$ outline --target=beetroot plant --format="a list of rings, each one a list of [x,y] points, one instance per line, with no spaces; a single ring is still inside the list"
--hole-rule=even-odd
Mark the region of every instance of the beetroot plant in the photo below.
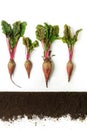
[[[18,86],[19,87],[21,86],[19,86],[14,82],[12,78],[12,76],[14,72],[16,65],[15,61],[14,61],[16,50],[17,45],[20,38],[21,37],[24,35],[27,23],[25,22],[18,21],[12,24],[14,25],[12,27],[10,24],[3,20],[1,23],[2,27],[2,30],[5,35],[6,35],[6,39],[8,47],[8,50],[10,55],[10,59],[8,63],[8,69],[10,76],[11,81],[15,84],[14,85]]]
[[[30,59],[31,54],[34,49],[35,48],[39,46],[38,41],[35,40],[33,43],[32,40],[28,37],[23,37],[23,44],[24,44],[26,48],[25,47],[26,51],[26,60],[24,64],[28,77],[29,78],[30,77],[30,73],[32,68],[32,63]]]
[[[65,24],[64,27],[64,36],[62,38],[63,43],[66,43],[68,48],[69,56],[69,61],[67,62],[66,69],[67,69],[68,81],[70,81],[71,76],[73,69],[74,65],[72,61],[73,52],[74,50],[74,46],[78,39],[77,38],[80,31],[82,31],[82,29],[77,30],[73,36],[72,32],[70,26],[69,26]]]
[[[56,25],[53,26],[46,23],[43,24],[45,25],[40,25],[40,24],[36,26],[36,38],[41,42],[44,52],[43,59],[44,61],[42,67],[45,78],[46,83],[46,87],[48,87],[48,81],[50,77],[52,71],[53,65],[51,58],[51,46],[53,42],[59,38],[59,34],[58,36],[59,31],[59,27]]]

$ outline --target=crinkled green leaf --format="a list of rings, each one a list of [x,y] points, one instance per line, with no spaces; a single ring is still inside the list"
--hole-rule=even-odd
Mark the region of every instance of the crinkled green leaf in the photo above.
[[[64,36],[67,40],[68,39],[72,37],[71,32],[71,30],[70,25],[69,27],[66,23],[64,26]]]
[[[33,45],[33,49],[34,48],[39,46],[39,44],[37,40],[35,40],[32,45]]]
[[[25,31],[26,25],[27,25],[26,22],[16,21],[18,22],[13,23],[13,24],[12,28],[11,25],[7,23],[7,22],[3,20],[1,23],[3,32],[6,36],[7,37],[8,37],[10,44],[11,49],[13,49],[16,45],[20,37],[22,37]]]
[[[63,43],[65,43],[69,46],[68,47],[74,46],[73,45],[76,43],[79,32],[83,30],[81,29],[77,30],[75,34],[74,35],[72,34],[70,26],[69,26],[65,24],[64,27],[64,36],[62,38]]]
[[[53,26],[46,23],[43,24],[45,25],[37,25],[36,30],[36,38],[42,42],[44,43],[44,50],[47,50],[52,43],[59,38],[59,34],[58,36],[59,32],[59,26],[55,25]]]
[[[27,46],[25,47],[28,47],[32,45],[32,42],[30,38],[28,37],[23,37],[23,44]]]
[[[41,41],[45,41],[44,40],[46,36],[45,37],[46,34],[44,26],[41,25],[37,25],[36,30],[36,38]]]
[[[57,25],[53,26],[53,35],[57,37],[58,37],[59,31],[59,27],[60,26]]]
[[[78,29],[80,30],[77,30],[75,36],[74,34],[73,39],[76,43],[78,35],[81,30],[82,32],[82,29]]]
[[[24,35],[27,24],[26,22],[22,22],[20,25],[20,29],[21,29],[20,35],[23,36]]]
[[[35,40],[33,43],[32,40],[28,37],[23,37],[23,43],[26,47],[27,48],[27,52],[30,53],[34,50],[34,48],[39,46],[38,41]]]
[[[7,21],[2,20],[1,24],[2,26],[3,33],[7,35],[7,36],[11,36],[9,35],[13,32],[12,31],[11,25],[6,22]]]
[[[21,22],[19,21],[18,21],[14,23],[13,26],[13,36],[17,36],[16,35],[20,34],[20,30],[21,32],[20,27]]]

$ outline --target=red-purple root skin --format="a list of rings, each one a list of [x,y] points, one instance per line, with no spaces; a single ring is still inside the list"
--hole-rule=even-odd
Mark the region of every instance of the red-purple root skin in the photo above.
[[[67,68],[68,80],[69,83],[72,73],[73,69],[73,65],[72,61],[68,61],[66,68]]]
[[[29,79],[30,77],[30,73],[32,68],[32,64],[30,60],[26,60],[24,64],[28,77]]]
[[[15,61],[10,59],[10,61],[8,63],[8,69],[10,76],[11,78],[13,74],[15,69],[16,64]]]
[[[52,69],[52,63],[49,59],[45,59],[42,66],[45,78],[46,82],[46,87],[48,87],[48,81],[50,77]]]
[[[10,78],[13,84],[18,87],[20,88],[22,87],[18,85],[13,81],[12,76],[14,72],[16,65],[15,61],[11,59],[10,60],[8,63],[8,69],[10,76]]]

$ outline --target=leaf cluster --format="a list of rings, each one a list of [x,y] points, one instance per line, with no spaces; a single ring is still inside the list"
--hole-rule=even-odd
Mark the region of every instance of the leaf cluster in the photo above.
[[[63,43],[67,43],[68,47],[71,47],[75,44],[78,39],[77,38],[80,31],[82,31],[82,29],[77,30],[74,35],[72,34],[70,26],[69,27],[66,23],[64,26],[64,36],[62,38]]]
[[[27,23],[25,22],[18,21],[14,23],[13,24],[12,26],[5,21],[3,20],[1,23],[3,32],[9,40],[10,46],[12,50],[16,45],[20,37],[22,37],[24,35]]]
[[[36,39],[33,43],[32,40],[28,37],[23,37],[23,43],[26,47],[27,48],[27,52],[30,53],[34,50],[34,48],[38,47],[39,45],[38,41]]]
[[[43,24],[45,25],[40,25],[40,24],[36,26],[36,38],[39,40],[44,43],[45,49],[45,50],[48,49],[48,48],[53,42],[59,38],[59,34],[58,36],[59,32],[59,26],[57,25],[51,26],[53,25],[49,25],[46,23]]]

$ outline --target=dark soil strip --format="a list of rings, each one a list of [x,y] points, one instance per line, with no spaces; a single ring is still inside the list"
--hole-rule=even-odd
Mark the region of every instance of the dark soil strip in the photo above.
[[[70,114],[71,118],[75,119],[80,118],[84,119],[86,117],[87,113],[87,93],[77,92],[79,93],[73,92],[46,92],[48,93],[42,92],[43,93],[39,92],[38,93],[32,92],[1,92],[0,95],[0,119],[9,121],[8,120],[13,118],[13,116],[16,120],[19,115],[22,117],[25,115],[29,118],[32,118],[33,113],[41,118],[43,118],[45,116],[56,118],[58,118],[65,115]]]

